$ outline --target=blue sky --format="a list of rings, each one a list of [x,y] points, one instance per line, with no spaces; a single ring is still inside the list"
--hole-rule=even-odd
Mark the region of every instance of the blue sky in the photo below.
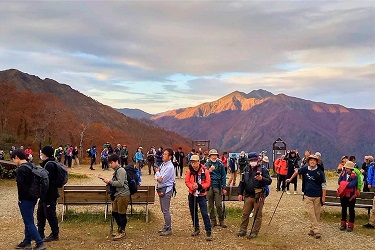
[[[92,2],[66,1],[36,1],[28,2],[0,1],[0,70],[13,68],[44,78],[51,78],[66,84],[103,103],[118,108],[138,108],[150,113],[155,113],[215,100],[235,90],[246,92],[261,88],[276,94],[281,93],[315,101],[341,104],[347,107],[375,109],[375,3],[371,1],[175,1],[99,1]]]

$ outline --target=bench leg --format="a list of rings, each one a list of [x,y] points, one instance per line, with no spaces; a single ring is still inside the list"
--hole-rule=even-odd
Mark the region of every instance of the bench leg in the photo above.
[[[62,214],[61,221],[65,220],[64,219],[65,207],[65,206],[63,203],[62,210]]]
[[[108,211],[108,204],[106,204],[105,213],[105,220],[106,222]]]
[[[148,204],[146,204],[146,223],[148,223]]]

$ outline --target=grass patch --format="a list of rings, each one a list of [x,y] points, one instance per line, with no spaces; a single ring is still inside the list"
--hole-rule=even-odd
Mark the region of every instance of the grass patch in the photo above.
[[[362,225],[368,223],[369,217],[367,214],[360,214],[355,216],[355,226],[354,230],[358,233],[359,233],[370,236],[375,237],[375,230],[371,229],[366,229],[362,227]],[[338,229],[341,219],[341,212],[334,212],[322,211],[321,216],[321,218],[323,222],[336,223]]]
[[[69,175],[69,179],[87,179],[91,178],[89,176],[85,174],[73,173],[70,172]]]
[[[327,179],[334,178],[338,179],[339,177],[339,175],[336,171],[332,170],[325,170],[324,172]]]
[[[227,220],[234,223],[238,223],[239,219],[241,219],[242,215],[243,209],[242,207],[226,207],[226,220]]]

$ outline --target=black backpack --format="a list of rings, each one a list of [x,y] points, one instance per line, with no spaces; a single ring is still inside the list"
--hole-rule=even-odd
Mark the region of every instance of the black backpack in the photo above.
[[[28,163],[23,165],[25,166],[31,170],[32,174],[32,179],[30,187],[28,191],[29,191],[29,196],[34,199],[43,198],[47,192],[49,187],[49,181],[48,172],[45,168],[35,166],[33,163]]]
[[[68,171],[66,166],[60,162],[52,161],[50,161],[46,163],[49,164],[47,163],[51,162],[56,165],[57,169],[57,173],[56,186],[59,188],[63,187],[68,181]]]
[[[137,172],[139,171],[138,169],[134,167],[135,166],[130,164],[126,166],[125,169],[127,176],[128,188],[129,186],[130,194],[132,195],[137,192],[137,191],[139,184],[139,178]]]

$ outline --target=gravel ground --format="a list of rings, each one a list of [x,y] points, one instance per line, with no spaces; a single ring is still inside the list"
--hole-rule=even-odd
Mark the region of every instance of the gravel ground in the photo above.
[[[64,223],[60,224],[61,233],[59,242],[47,243],[48,247],[54,249],[86,249],[90,247],[94,249],[130,248],[147,249],[167,249],[173,246],[178,249],[247,249],[253,247],[261,249],[341,249],[345,246],[347,250],[360,246],[366,249],[373,249],[375,238],[355,232],[351,233],[343,233],[338,230],[339,221],[335,223],[322,223],[322,240],[316,240],[306,234],[309,230],[301,195],[288,195],[284,194],[271,225],[267,227],[270,217],[282,193],[274,191],[276,182],[274,178],[270,196],[266,199],[263,211],[263,225],[258,238],[251,240],[244,238],[238,238],[236,234],[240,221],[228,221],[228,228],[224,229],[215,227],[213,231],[214,240],[210,242],[204,241],[204,234],[194,238],[190,236],[192,228],[187,201],[187,190],[183,179],[177,179],[177,196],[173,198],[171,206],[173,229],[173,235],[169,237],[158,237],[157,230],[164,224],[158,200],[150,208],[155,217],[148,225],[143,221],[134,221],[130,218],[127,231],[127,238],[118,242],[113,242],[106,236],[107,232],[100,232],[101,228],[95,237],[95,228],[83,228],[78,225],[74,228],[64,229]],[[12,249],[16,243],[23,238],[23,225],[17,204],[17,194],[15,180],[0,180],[0,216],[2,224],[0,238],[0,249]],[[69,184],[98,184],[102,183],[96,176],[100,174],[110,177],[113,171],[102,171],[98,169],[91,172],[87,167],[73,168],[72,172],[89,174],[90,178],[81,180],[77,179],[70,180]],[[152,177],[144,174],[142,178],[142,185],[156,185]],[[241,202],[227,202],[226,207],[243,207]],[[334,178],[328,182],[328,188],[332,189],[336,187]],[[327,211],[340,211],[338,207],[323,207]],[[364,209],[357,209],[356,214],[368,212]],[[344,245],[349,240],[353,247]],[[102,210],[102,206],[94,208]],[[61,205],[57,209],[61,211]]]

